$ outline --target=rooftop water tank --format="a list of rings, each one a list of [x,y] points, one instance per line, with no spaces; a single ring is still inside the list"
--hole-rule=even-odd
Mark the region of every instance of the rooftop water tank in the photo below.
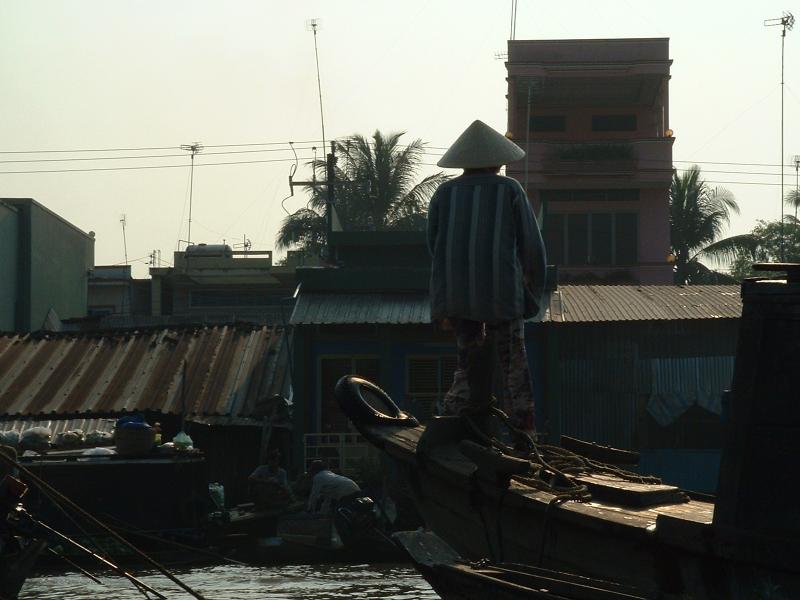
[[[185,253],[189,256],[215,257],[226,258],[232,258],[233,254],[232,248],[226,244],[209,244],[202,243],[198,244],[187,246]]]

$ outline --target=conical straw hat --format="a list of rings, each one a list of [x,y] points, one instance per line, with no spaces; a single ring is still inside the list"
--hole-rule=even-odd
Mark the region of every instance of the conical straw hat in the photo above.
[[[481,121],[477,119],[467,128],[451,146],[437,163],[439,167],[456,168],[481,168],[499,166],[519,160],[525,156],[525,151],[507,138]]]

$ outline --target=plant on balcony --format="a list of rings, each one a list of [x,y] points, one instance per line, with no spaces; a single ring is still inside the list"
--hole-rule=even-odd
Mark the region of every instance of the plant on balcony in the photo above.
[[[575,144],[564,147],[558,153],[558,158],[562,160],[583,161],[628,160],[634,159],[633,147],[627,143],[587,143],[585,144]]]

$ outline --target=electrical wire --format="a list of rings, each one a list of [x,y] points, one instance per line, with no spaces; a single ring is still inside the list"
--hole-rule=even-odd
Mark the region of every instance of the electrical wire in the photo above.
[[[21,163],[36,163],[59,162],[86,161],[121,160],[135,160],[142,159],[163,158],[186,157],[188,154],[182,153],[180,154],[171,154],[126,156],[94,157],[82,157],[35,159],[22,159],[0,160],[0,164]],[[268,148],[270,149],[250,150],[243,150],[212,152],[203,152],[203,156],[214,155],[224,155],[253,153],[274,152],[286,152],[290,149],[278,148]],[[300,150],[311,150],[313,146],[300,147]]]
[[[132,151],[176,150],[178,150],[179,146],[166,146],[154,147],[122,148],[79,149],[55,149],[23,150],[0,150],[0,154],[59,153],[103,152]],[[251,146],[287,145],[290,142],[260,142],[258,143],[218,144],[214,145],[204,144],[204,148],[244,147]],[[320,140],[309,140],[309,141],[294,142],[300,144],[314,144]]]
[[[123,167],[103,167],[80,169],[62,169],[40,170],[0,171],[0,175],[13,174],[55,173],[85,172],[108,171],[140,170],[174,168],[187,168],[189,165],[181,164],[179,165],[150,165]],[[210,163],[195,163],[195,167],[248,164],[257,164],[294,161],[293,157],[288,159],[272,159],[245,161],[233,161]]]

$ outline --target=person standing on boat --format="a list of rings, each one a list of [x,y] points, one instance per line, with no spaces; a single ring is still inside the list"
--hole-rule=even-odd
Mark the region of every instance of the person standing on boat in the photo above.
[[[463,174],[442,184],[433,195],[429,207],[427,233],[428,247],[432,257],[432,270],[430,284],[432,321],[454,328],[458,350],[458,363],[453,382],[440,407],[441,414],[479,413],[486,410],[491,394],[483,398],[470,398],[470,383],[487,375],[476,371],[487,367],[479,360],[487,335],[495,337],[512,424],[528,432],[534,432],[534,399],[524,340],[524,320],[538,314],[543,292],[546,266],[544,244],[534,215],[522,186],[514,179],[499,175],[500,166],[522,159],[525,153],[520,147],[481,121],[475,120],[437,162],[440,167],[465,169]]]

